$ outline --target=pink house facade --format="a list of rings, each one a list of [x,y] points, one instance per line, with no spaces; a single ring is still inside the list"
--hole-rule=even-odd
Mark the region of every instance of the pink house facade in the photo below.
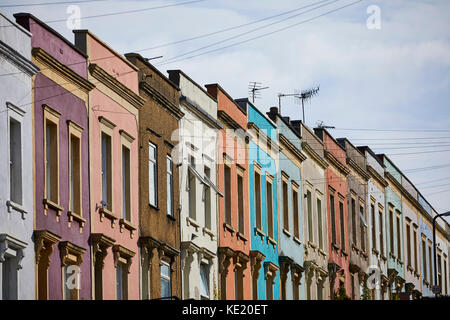
[[[89,93],[90,167],[91,202],[92,286],[92,298],[99,300],[130,300],[139,299],[139,274],[138,229],[139,225],[138,178],[138,112],[144,101],[138,94],[138,69],[90,32],[86,30],[75,30],[75,45],[88,56],[88,78],[97,87]]]

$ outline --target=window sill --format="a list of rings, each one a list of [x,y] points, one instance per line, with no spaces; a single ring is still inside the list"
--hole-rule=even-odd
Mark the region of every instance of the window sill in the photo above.
[[[102,223],[105,217],[110,220],[111,220],[111,227],[114,228],[115,222],[115,221],[119,219],[114,213],[105,208],[101,207],[99,210],[100,216],[100,220]]]
[[[243,240],[245,242],[249,241],[248,240],[248,238],[244,236],[244,234],[240,232],[237,232],[237,238]]]
[[[340,248],[339,247],[336,243],[332,243],[332,248],[337,251],[339,251]]]
[[[283,228],[283,233],[287,235],[285,236],[291,237],[292,235],[291,234],[287,229]]]
[[[207,234],[208,235],[210,236],[211,240],[214,240],[214,233],[209,229],[205,227],[203,227],[202,232],[203,230],[203,235]]]
[[[407,271],[408,270],[412,273],[414,273],[414,268],[413,270],[412,266],[408,265],[407,267]]]
[[[186,222],[188,226],[192,225],[196,230],[197,231],[198,231],[199,225],[193,218],[187,217],[186,220]]]
[[[273,245],[274,247],[278,244],[277,243],[272,237],[268,236],[267,237],[267,241]]]
[[[382,253],[381,255],[381,259],[386,262],[387,260],[387,259]]]
[[[173,221],[176,221],[176,218],[171,214],[167,214],[167,218]]]
[[[81,229],[84,227],[86,220],[82,216],[77,214],[74,212],[68,211],[68,217],[69,227],[74,220],[78,222],[80,226],[80,231],[81,233]]]
[[[353,250],[359,253],[360,250],[353,242],[351,247],[352,249]]]
[[[326,253],[321,249],[320,249],[317,251],[325,257],[326,255]]]
[[[373,248],[372,247],[372,252],[377,256],[379,256],[379,251],[377,249]]]
[[[318,247],[310,241],[308,239],[308,246],[314,248],[312,249],[316,249]]]
[[[258,235],[263,238],[266,236],[264,232],[258,228],[256,227],[254,228],[255,234],[256,235]]]
[[[119,220],[120,232],[123,232],[124,227],[125,228],[130,231],[130,237],[133,238],[134,236],[134,231],[138,229],[131,223],[131,222],[123,218]]]
[[[298,242],[296,243],[301,244],[301,240],[296,236],[293,237],[293,238],[295,242]]]
[[[59,217],[61,216],[61,212],[65,209],[63,207],[58,204],[53,202],[53,201],[44,198],[43,200],[44,208],[44,214],[47,215],[47,210],[50,208],[56,211],[57,219],[59,222]]]
[[[347,257],[348,255],[348,254],[345,250],[341,250],[341,254],[342,254]]]
[[[224,230],[227,230],[228,231],[233,235],[236,231],[231,225],[225,222],[223,224]]]
[[[159,211],[161,209],[157,206],[153,205],[149,203],[149,207],[155,210]]]
[[[6,203],[6,204],[8,208],[8,212],[10,213],[12,208],[13,209],[16,211],[21,213],[22,217],[22,219],[25,219],[25,214],[27,214],[27,211],[20,205],[10,200],[9,199]]]

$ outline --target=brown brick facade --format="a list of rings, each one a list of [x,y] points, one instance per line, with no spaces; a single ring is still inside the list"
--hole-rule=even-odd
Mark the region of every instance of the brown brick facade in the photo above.
[[[173,185],[173,215],[168,214],[167,196],[167,156],[171,156],[173,148],[178,142],[172,139],[172,135],[178,128],[178,121],[183,114],[178,107],[178,101],[179,89],[140,55],[131,53],[126,55],[127,59],[139,68],[139,93],[146,101],[145,105],[140,109],[139,120],[139,152],[140,192],[139,196],[140,202],[140,238],[142,273],[142,299],[155,299],[161,297],[161,271],[160,267],[165,262],[170,264],[171,275],[170,284],[171,291],[170,296],[181,297],[180,247],[179,184],[178,171],[175,159],[172,159]],[[156,170],[157,183],[156,206],[151,205],[149,199],[149,142],[156,146],[157,161]]]

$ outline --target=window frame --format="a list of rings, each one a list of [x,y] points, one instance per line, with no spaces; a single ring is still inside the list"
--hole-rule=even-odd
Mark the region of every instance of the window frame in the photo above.
[[[162,260],[160,261],[160,274],[161,290],[160,294],[161,298],[167,298],[171,296],[172,294],[172,284],[171,265],[169,262]],[[168,295],[163,297],[162,287],[162,283],[163,281],[167,281],[168,283],[169,294]],[[168,276],[164,275],[163,274],[162,269],[161,267],[164,266],[168,268]]]
[[[148,161],[147,165],[148,175],[148,185],[149,189],[148,194],[148,201],[149,205],[155,208],[158,208],[158,200],[159,196],[158,187],[158,145],[149,140],[148,143]],[[150,181],[150,163],[152,163],[153,169],[153,177],[154,177],[153,181]],[[154,199],[151,198],[151,184],[153,185],[154,191]],[[154,150],[154,158],[153,160],[150,156],[150,150]],[[154,200],[154,203],[151,202]]]
[[[330,210],[331,230],[331,242],[332,246],[335,245],[337,246],[337,235],[336,228],[335,199],[335,192],[333,189],[329,188],[329,206]]]
[[[47,202],[49,201],[59,206],[60,200],[60,167],[59,163],[60,157],[60,141],[59,132],[60,120],[61,114],[47,105],[43,105],[43,124],[44,122],[43,134],[44,152],[43,150],[44,160],[44,198]],[[47,180],[48,175],[47,170],[48,172],[47,145],[47,128],[48,122],[55,126],[56,140],[56,149],[54,153],[56,165],[54,163],[52,171],[56,178],[52,178],[51,186],[47,185],[50,183]],[[49,186],[51,191],[52,190],[49,198],[48,191]],[[57,195],[53,195],[54,192]],[[49,176],[52,177],[53,175]]]
[[[171,156],[167,154],[166,157],[166,207],[167,215],[174,217],[174,187],[173,182],[174,184],[173,174],[174,176],[173,169],[173,161]],[[169,207],[170,205],[170,209],[169,211]],[[170,186],[169,184],[170,181]]]
[[[114,184],[114,176],[113,172],[114,164],[114,150],[115,152],[114,143],[114,131],[113,131],[116,126],[115,124],[103,117],[99,117],[100,135],[100,159],[101,163],[100,166],[101,188],[101,200],[107,201],[107,206],[106,209],[113,213],[115,209],[115,204],[113,188]],[[109,137],[110,147],[109,153],[110,151],[109,159],[106,159],[107,180],[107,188],[106,192],[107,196],[111,199],[103,199],[104,188],[103,183],[103,174],[104,176],[103,167],[103,135]],[[107,167],[109,163],[109,168]]]
[[[237,182],[238,204],[238,232],[243,235],[245,235],[245,199],[245,192],[244,183],[245,185],[244,178],[244,170],[239,167],[237,169]],[[243,182],[240,185],[239,181]]]
[[[274,211],[273,202],[273,180],[274,180],[273,176],[267,172],[265,173],[266,189],[266,207],[267,223],[266,227],[267,231],[267,236],[271,239],[275,241],[274,236],[275,232],[274,231],[274,224],[273,209]],[[270,184],[270,196],[268,193],[268,187]]]
[[[257,164],[255,162],[254,167],[254,185],[255,195],[254,199],[255,203],[255,224],[256,228],[262,231],[262,193],[261,188],[262,190],[261,177],[261,167]],[[258,178],[259,189],[256,182],[257,181],[256,177],[258,176]]]
[[[83,168],[82,161],[83,157],[82,150],[82,138],[83,128],[77,124],[70,120],[68,120],[68,140],[69,146],[68,150],[69,154],[68,158],[69,164],[69,212],[74,213],[82,217],[83,215],[82,203],[83,187],[83,181],[82,176]],[[75,204],[73,203],[72,194],[75,194],[72,189],[73,170],[72,155],[72,136],[78,139],[78,174],[77,172],[78,178],[79,189],[78,200],[78,212],[75,208]],[[75,184],[75,180],[73,183]]]
[[[9,172],[9,186],[8,199],[7,205],[14,208],[19,209],[25,214],[25,210],[21,207],[24,203],[24,161],[23,147],[24,117],[27,112],[9,102],[6,102],[8,123],[7,133],[8,137],[7,139],[8,147],[8,163],[10,163],[9,169],[8,174]],[[20,163],[19,168],[19,172],[12,173],[13,169],[11,167],[12,159],[13,157],[11,153],[11,144],[12,140],[11,133],[11,122],[13,121],[17,122],[20,127],[20,134],[19,159]],[[17,174],[21,177],[15,177],[19,179],[20,185],[18,186],[19,190],[13,190],[13,185],[12,181],[13,175],[15,175]],[[19,191],[19,195],[14,195],[12,194]],[[15,201],[18,199],[20,201]],[[16,186],[16,183],[13,184]]]
[[[292,198],[293,208],[293,222],[294,226],[293,230],[294,234],[294,239],[296,238],[300,243],[300,206],[299,189],[299,185],[293,181],[291,181]]]
[[[281,189],[282,195],[282,200],[283,220],[283,229],[289,233],[290,229],[289,218],[289,177],[286,173],[282,171],[281,173],[282,177],[282,185]]]
[[[133,219],[133,212],[134,208],[133,201],[133,188],[131,187],[132,175],[132,159],[133,149],[132,149],[135,138],[128,133],[124,130],[119,131],[121,138],[121,160],[122,172],[124,171],[123,164],[123,156],[124,148],[128,149],[128,177],[129,181],[124,183],[128,184],[128,188],[124,187],[128,192],[128,205],[129,215],[124,215],[123,210],[123,198],[124,196],[123,191],[123,187],[122,188],[122,218],[131,223]],[[123,181],[124,178],[122,173],[122,186],[123,186]]]

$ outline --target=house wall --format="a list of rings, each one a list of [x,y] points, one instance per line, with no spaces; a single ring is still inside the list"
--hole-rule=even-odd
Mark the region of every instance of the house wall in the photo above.
[[[371,175],[371,176],[368,182],[368,191],[367,202],[369,205],[368,210],[369,240],[369,250],[370,258],[369,265],[378,268],[380,272],[380,277],[385,277],[386,279],[388,275],[387,270],[387,251],[388,245],[386,241],[387,230],[386,227],[386,212],[385,187],[381,184]],[[365,151],[365,155],[367,160],[367,165],[373,169],[382,177],[384,177],[384,168],[370,152]],[[385,300],[389,298],[383,285],[380,290],[376,290],[375,299],[378,300]],[[372,228],[371,205],[373,204],[375,208],[375,236],[376,242],[372,242]],[[381,250],[380,233],[382,229],[383,237],[383,250]],[[381,209],[383,222],[380,223],[379,215]],[[380,286],[384,283],[381,281]]]
[[[202,262],[209,265],[209,299],[218,299],[218,266],[217,259],[218,237],[218,221],[217,212],[218,194],[211,188],[211,229],[206,229],[205,213],[205,203],[203,199],[203,183],[195,176],[196,192],[196,219],[189,218],[188,165],[189,155],[195,156],[195,168],[201,177],[205,177],[204,166],[210,167],[210,180],[217,185],[217,143],[218,127],[212,127],[212,123],[217,123],[217,102],[204,90],[181,71],[175,71],[169,71],[169,79],[179,87],[181,97],[186,97],[189,101],[181,99],[180,108],[184,115],[180,122],[179,162],[181,166],[179,168],[181,211],[181,248],[183,292],[183,299],[193,298],[200,299],[201,280],[200,275],[200,266]],[[191,106],[191,102],[201,109],[200,113],[194,112],[195,107]]]
[[[301,176],[301,160],[289,150],[282,146],[282,150],[279,154],[278,179],[279,223],[279,236],[280,246],[279,244],[280,267],[282,263],[281,257],[289,257],[294,263],[300,266],[304,266],[304,251],[302,242],[303,236],[303,204]],[[299,135],[294,132],[293,129],[280,119],[280,114],[275,116],[277,127],[278,136],[282,135],[289,140],[298,151],[301,151],[301,143]],[[294,299],[293,284],[295,270],[291,264],[286,274],[285,284],[286,288],[286,300],[290,300]],[[294,212],[293,191],[294,183],[297,187],[298,197],[298,238],[295,238],[294,227]],[[299,293],[299,299],[305,299],[305,277],[303,272],[300,272]],[[284,202],[282,185],[283,177],[282,172],[287,176],[288,194],[288,201],[286,205]],[[284,206],[287,205],[288,211],[288,220],[289,230],[285,230],[284,225]],[[280,139],[277,143],[281,144]]]
[[[26,30],[0,13],[0,47],[3,53],[10,48],[16,50],[15,54],[0,53],[0,75],[11,74],[10,76],[0,76],[0,137],[0,150],[2,150],[0,158],[0,180],[2,184],[0,191],[1,204],[0,209],[0,235],[6,235],[23,242],[25,247],[22,251],[23,257],[20,262],[22,268],[18,270],[18,282],[14,289],[19,300],[35,300],[35,293],[33,284],[35,280],[34,264],[35,260],[34,247],[32,239],[34,219],[33,187],[34,183],[33,176],[33,162],[28,160],[33,158],[33,125],[32,120],[33,116],[32,107],[32,77],[37,71],[36,66],[31,65],[31,34]],[[17,210],[7,205],[10,200],[10,145],[9,141],[10,133],[10,117],[21,122],[22,190],[22,200],[21,207],[26,213]],[[5,285],[0,276],[0,289]],[[0,252],[1,261],[5,252]],[[0,291],[0,300],[5,298]],[[8,244],[5,242],[0,242],[0,246]],[[0,261],[0,270],[3,265]]]
[[[90,260],[88,239],[90,234],[88,156],[88,141],[89,135],[87,105],[87,92],[82,90],[66,78],[55,72],[53,68],[44,64],[33,55],[33,60],[41,69],[34,82],[34,146],[35,168],[35,230],[48,230],[61,237],[60,241],[68,241],[86,250],[82,256],[83,262],[80,267],[80,280],[79,299],[89,299],[91,287]],[[18,14],[15,20],[30,31],[32,35],[31,42],[33,48],[41,48],[59,62],[71,66],[70,69],[86,79],[86,58],[61,36],[31,16]],[[44,109],[45,105],[60,113],[58,130],[59,142],[58,150],[59,182],[59,204],[63,209],[59,216],[57,211],[50,207],[46,211],[43,201],[45,194],[44,131]],[[81,214],[86,221],[84,225],[77,221],[69,221],[69,132],[69,120],[83,128],[81,136]],[[62,262],[60,256],[59,244],[55,244],[48,271],[48,299],[53,300],[63,299],[63,289],[64,291]]]
[[[119,245],[133,252],[128,277],[128,300],[139,299],[139,252],[137,242],[139,223],[139,208],[138,193],[139,189],[138,158],[139,145],[138,140],[138,107],[125,100],[122,96],[102,82],[90,72],[89,80],[97,86],[89,94],[90,168],[90,180],[91,186],[101,186],[97,188],[90,188],[92,229],[92,234],[102,234],[113,239],[115,245]],[[137,70],[124,58],[117,55],[94,35],[86,30],[75,31],[75,42],[78,48],[82,49],[89,56],[90,66],[96,64],[134,92],[137,92]],[[101,215],[99,209],[101,207],[102,193],[101,125],[100,121],[101,117],[106,119],[115,125],[112,131],[112,202],[108,208],[117,217],[114,221]],[[122,152],[123,130],[133,138],[130,144],[130,184],[131,224],[135,230],[133,231],[120,226],[119,220],[122,216]],[[106,251],[103,270],[103,299],[107,300],[116,299],[116,268],[112,245]],[[118,73],[127,72],[126,76],[122,77],[116,73],[112,73],[115,69]],[[98,59],[107,55],[108,59]],[[94,297],[94,290],[91,295]]]
[[[261,225],[263,234],[256,231],[255,192],[250,191],[251,250],[260,252],[265,255],[265,259],[262,261],[257,283],[258,287],[258,299],[262,300],[266,299],[266,291],[265,274],[267,271],[267,264],[272,263],[278,267],[278,239],[279,239],[277,191],[277,166],[275,156],[272,151],[267,150],[267,145],[261,141],[257,141],[256,136],[252,134],[252,139],[249,144],[249,190],[255,190],[255,163],[261,167]],[[272,138],[272,141],[276,141],[276,126],[269,120],[252,104],[248,102],[248,121],[253,123],[268,136]],[[273,232],[275,243],[270,242],[268,238],[267,204],[265,200],[268,196],[272,197]],[[279,269],[274,279],[273,290],[273,296],[274,300],[280,300]],[[269,174],[272,178],[272,195],[267,194],[266,187],[266,183]]]
[[[207,91],[213,98],[217,99],[218,105],[218,111],[223,111],[236,123],[232,124],[226,119],[219,116],[219,121],[223,124],[223,129],[219,130],[217,154],[218,159],[217,174],[217,183],[220,190],[225,194],[225,185],[224,170],[225,163],[230,167],[231,173],[231,224],[226,227],[225,208],[225,198],[220,196],[218,206],[218,219],[219,247],[224,248],[230,248],[235,251],[235,256],[223,258],[222,266],[218,269],[224,274],[226,274],[226,288],[221,288],[221,297],[225,296],[227,300],[236,300],[236,286],[235,277],[239,275],[238,270],[242,262],[237,259],[238,252],[242,252],[248,260],[250,253],[250,228],[249,205],[249,176],[247,143],[244,139],[236,135],[244,132],[244,128],[246,128],[247,116],[243,111],[219,85],[214,84],[212,85],[206,85]],[[238,198],[238,186],[237,177],[238,171],[242,173],[243,183],[243,210],[244,234],[239,233]],[[243,273],[243,299],[252,299],[250,262],[245,262]],[[222,276],[220,273],[219,280]],[[234,128],[236,124],[238,128]]]
[[[139,79],[143,79],[140,86],[140,95],[146,99],[144,106],[139,111],[139,204],[140,248],[141,252],[150,252],[142,255],[145,262],[142,266],[141,275],[141,299],[152,299],[161,297],[161,289],[160,264],[162,260],[171,261],[171,296],[181,297],[180,235],[179,195],[180,191],[178,168],[174,156],[175,146],[178,142],[177,133],[179,121],[182,115],[178,102],[179,89],[167,78],[150,65],[139,54],[128,54],[126,58],[139,68]],[[157,207],[149,206],[149,142],[157,146]],[[172,217],[168,211],[167,172],[166,160],[169,155],[172,160],[172,191],[173,195],[172,208]],[[158,245],[151,246],[144,244],[148,236],[158,241]],[[144,85],[144,82],[156,92],[149,92]],[[173,250],[164,252],[166,245],[170,246]],[[159,254],[158,250],[162,250],[163,254]],[[150,288],[148,288],[147,282],[150,282]],[[172,112],[172,108],[179,109]]]
[[[305,247],[305,253],[304,260],[306,280],[306,299],[317,300],[319,295],[318,286],[322,287],[322,299],[329,299],[330,293],[328,266],[329,256],[328,239],[327,204],[325,187],[326,183],[325,167],[312,157],[310,153],[305,151],[305,147],[301,147],[307,158],[302,164],[302,170],[303,184],[302,189],[304,197],[303,206],[303,231]],[[324,147],[323,143],[311,130],[301,123],[300,132],[303,143],[307,143],[322,160],[324,156]],[[312,207],[312,238],[310,242],[308,215],[308,211],[306,197],[308,191],[311,191]],[[319,249],[319,243],[318,239],[319,233],[318,212],[317,203],[317,199],[321,199],[322,233],[323,248]]]

